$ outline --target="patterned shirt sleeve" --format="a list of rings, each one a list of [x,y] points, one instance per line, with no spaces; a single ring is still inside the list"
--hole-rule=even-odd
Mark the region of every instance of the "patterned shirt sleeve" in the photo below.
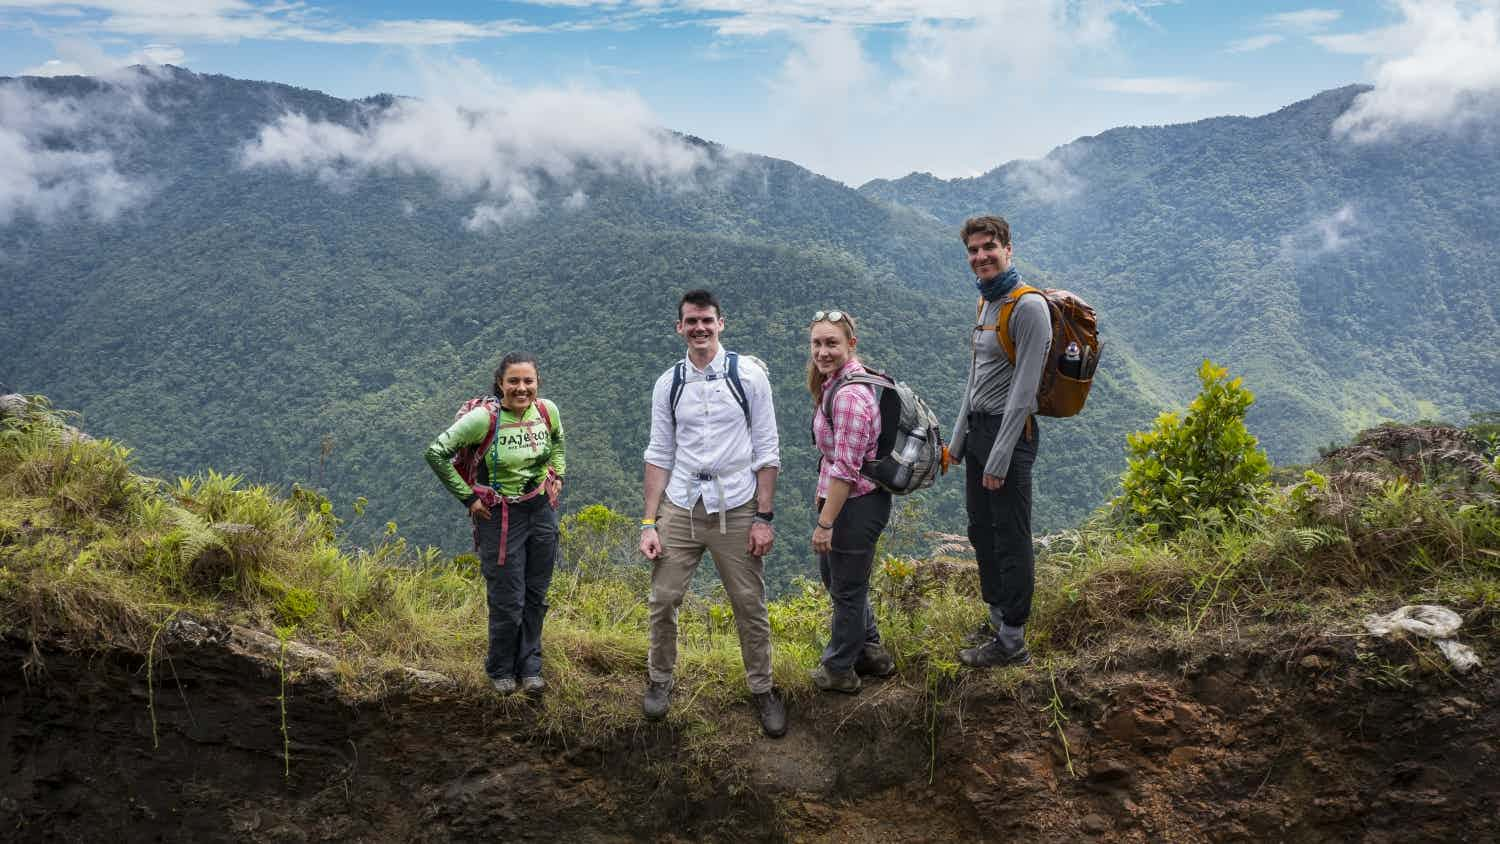
[[[860,474],[859,470],[866,458],[872,456],[879,437],[878,410],[875,402],[872,388],[866,385],[854,385],[836,392],[832,405],[832,424],[834,439],[833,457],[828,468],[830,477],[843,480],[857,487],[869,481]]]

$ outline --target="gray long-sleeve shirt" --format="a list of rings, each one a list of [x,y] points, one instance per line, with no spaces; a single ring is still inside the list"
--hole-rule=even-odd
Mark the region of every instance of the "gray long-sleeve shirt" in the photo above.
[[[999,341],[996,331],[974,331],[972,340],[973,362],[950,446],[950,453],[962,459],[968,427],[968,416],[971,412],[1003,415],[1001,426],[985,463],[984,473],[1002,478],[1006,476],[1014,447],[1022,433],[1026,420],[1037,410],[1036,395],[1052,336],[1049,309],[1042,296],[1027,294],[1019,299],[1010,314],[1009,335],[1015,343],[1016,365],[1012,365]],[[984,325],[995,324],[1003,298],[984,304],[979,320]]]

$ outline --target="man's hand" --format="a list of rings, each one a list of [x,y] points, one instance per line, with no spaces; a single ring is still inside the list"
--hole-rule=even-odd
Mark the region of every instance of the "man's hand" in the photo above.
[[[982,478],[982,486],[987,490],[998,491],[1004,486],[1005,478],[985,473]]]
[[[655,560],[660,554],[662,549],[658,532],[655,527],[642,529],[639,547],[640,552],[648,559]]]
[[[770,551],[774,540],[774,530],[771,524],[760,521],[753,521],[750,528],[747,549],[752,556],[763,557]]]

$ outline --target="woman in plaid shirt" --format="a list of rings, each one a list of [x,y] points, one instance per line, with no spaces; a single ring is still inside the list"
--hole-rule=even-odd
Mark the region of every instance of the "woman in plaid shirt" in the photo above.
[[[866,371],[855,354],[857,339],[853,318],[843,311],[817,311],[811,324],[808,386],[814,402],[813,437],[821,458],[817,489],[818,517],[811,544],[818,556],[821,576],[833,603],[830,641],[811,677],[818,689],[855,694],[861,686],[861,675],[884,677],[894,673],[894,662],[882,645],[868,595],[877,539],[890,518],[891,496],[859,472],[864,462],[875,458],[881,418],[872,387],[859,383],[840,390],[840,382],[852,374]],[[824,402],[831,391],[833,400]]]

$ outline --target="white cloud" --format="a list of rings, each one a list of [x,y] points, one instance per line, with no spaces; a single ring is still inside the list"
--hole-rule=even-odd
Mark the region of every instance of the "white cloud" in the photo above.
[[[1144,18],[1143,4],[1103,0],[980,0],[945,3],[949,14],[946,18],[918,18],[907,26],[905,42],[893,57],[905,76],[897,90],[919,98],[961,99],[972,94],[965,81],[997,74],[1024,80],[1047,76],[1085,51],[1110,47],[1117,36],[1117,17]]]
[[[1265,20],[1268,25],[1278,29],[1307,32],[1320,30],[1338,21],[1342,16],[1342,11],[1331,9],[1311,8],[1302,10],[1269,15]]]
[[[1258,51],[1284,41],[1284,36],[1277,34],[1264,34],[1247,38],[1232,42],[1226,47],[1226,51],[1234,53]]]
[[[1366,32],[1318,38],[1319,43],[1334,51],[1372,54],[1374,89],[1357,97],[1349,109],[1333,123],[1334,134],[1358,142],[1380,141],[1409,126],[1451,130],[1500,115],[1500,0],[1401,0],[1399,7],[1404,19],[1394,26]]]
[[[503,37],[517,33],[540,31],[540,27],[513,20],[468,21],[443,19],[411,19],[379,20],[366,24],[354,24],[332,18],[323,8],[303,2],[236,0],[195,0],[186,3],[169,0],[0,0],[0,9],[22,9],[34,15],[68,19],[69,30],[191,41],[231,41],[243,39],[291,40],[320,43],[424,46],[450,44]]]
[[[1313,219],[1297,230],[1282,237],[1281,248],[1283,259],[1295,261],[1305,260],[1340,251],[1350,247],[1364,236],[1364,225],[1352,204],[1346,203],[1333,212]]]
[[[1145,95],[1157,95],[1190,97],[1203,96],[1222,92],[1231,87],[1230,83],[1186,77],[1105,77],[1090,80],[1086,83],[1090,87],[1100,90],[1118,93]]]
[[[1068,166],[1073,156],[1070,147],[1061,149],[1044,159],[1018,161],[1006,165],[1004,178],[1007,185],[1025,198],[1046,203],[1060,203],[1078,195],[1085,188],[1085,181]]]
[[[576,211],[581,210],[587,206],[589,200],[588,196],[582,189],[577,189],[564,200],[561,206],[568,211]]]
[[[112,84],[89,96],[60,98],[44,95],[21,81],[0,84],[0,161],[7,162],[0,174],[0,226],[26,216],[46,225],[71,218],[89,218],[106,223],[149,197],[149,186],[120,173],[112,147],[126,143],[131,127],[143,120],[156,119],[146,107],[140,89],[129,84]]]
[[[183,50],[171,44],[149,44],[139,50],[124,55],[111,55],[89,38],[64,38],[53,44],[60,57],[21,71],[20,75],[48,77],[77,75],[110,76],[121,69],[137,65],[152,67],[168,64],[182,64],[186,55]]]
[[[538,213],[543,181],[565,189],[575,188],[583,170],[621,175],[668,188],[691,182],[696,170],[706,162],[703,151],[658,128],[643,102],[632,92],[581,88],[521,90],[500,84],[469,61],[445,68],[427,67],[424,73],[439,81],[428,88],[443,94],[428,100],[398,100],[390,109],[369,111],[361,125],[352,127],[287,113],[265,127],[240,151],[243,167],[287,168],[334,185],[346,185],[372,171],[424,175],[434,178],[451,193],[481,198],[465,226],[478,232],[504,226]]]

